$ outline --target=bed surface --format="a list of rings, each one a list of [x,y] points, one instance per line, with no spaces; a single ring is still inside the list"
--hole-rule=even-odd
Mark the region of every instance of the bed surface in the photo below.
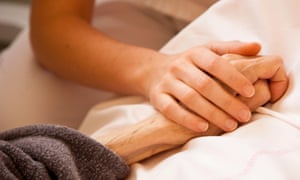
[[[300,79],[296,77],[300,75],[300,53],[299,49],[300,39],[300,25],[298,9],[300,2],[296,0],[280,0],[274,1],[268,0],[264,1],[258,0],[222,0],[217,3],[205,13],[188,26],[165,46],[161,51],[167,53],[176,53],[211,40],[230,40],[255,41],[262,44],[261,54],[273,54],[280,55],[284,60],[285,66],[290,78],[290,85],[288,91],[282,99],[274,104],[270,104],[265,107],[257,109],[252,122],[241,127],[236,131],[219,136],[202,137],[193,139],[182,147],[159,155],[142,162],[133,165],[130,179],[219,179],[300,179],[298,167],[300,166],[300,110],[299,106],[300,94]],[[155,111],[152,106],[142,99],[137,97],[125,98],[101,104],[91,110],[81,127],[83,132],[93,133],[94,138],[107,130],[115,129],[135,123],[152,115]]]

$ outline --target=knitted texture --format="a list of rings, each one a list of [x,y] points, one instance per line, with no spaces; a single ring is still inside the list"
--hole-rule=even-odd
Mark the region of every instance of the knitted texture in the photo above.
[[[50,125],[33,125],[14,129],[0,133],[0,179],[28,179],[32,180],[37,179],[41,179],[45,180],[50,179],[62,179],[66,180],[89,179],[103,179],[107,180],[114,179],[125,179],[129,173],[129,168],[121,158],[99,143],[75,130],[66,127]]]

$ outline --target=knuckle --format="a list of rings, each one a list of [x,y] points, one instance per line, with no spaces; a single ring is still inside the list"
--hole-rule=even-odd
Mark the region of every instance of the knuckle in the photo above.
[[[176,74],[182,71],[182,67],[183,68],[185,63],[184,60],[186,58],[182,58],[175,60],[170,66],[170,71],[172,74]]]
[[[238,107],[234,105],[234,102],[236,102],[230,99],[226,98],[222,103],[221,107]]]
[[[207,51],[205,48],[201,47],[195,47],[190,49],[189,49],[186,54],[186,57],[189,59],[199,59],[199,57],[201,57],[203,53],[204,55],[205,51]]]
[[[261,96],[263,102],[268,102],[271,98],[271,93],[268,88],[266,84],[264,82],[263,87],[264,85],[263,90],[259,91],[262,93]]]
[[[206,111],[206,115],[205,118],[209,121],[213,123],[214,123],[216,119],[218,119],[219,114],[216,109],[212,108],[208,108]]]
[[[207,61],[206,68],[205,68],[207,72],[215,72],[217,69],[219,65],[219,61],[220,62],[218,58],[216,57],[212,57],[211,59]]]
[[[189,114],[184,114],[180,119],[180,123],[184,125],[185,125],[189,124],[192,118],[191,117]]]
[[[189,90],[185,92],[182,96],[182,100],[187,103],[189,103],[195,99],[196,97],[197,99],[198,94],[199,93],[197,93],[193,90]]]
[[[210,87],[214,85],[214,83],[212,79],[208,77],[205,77],[201,78],[201,79],[197,85],[197,87],[196,87],[199,92],[204,92],[208,91]]]
[[[178,120],[177,122],[183,126],[189,128],[189,129],[193,129],[197,128],[197,125],[200,120],[200,118],[198,118],[194,115],[191,114],[187,112],[188,113],[183,114],[185,115],[183,116],[179,119]]]
[[[223,43],[219,41],[212,41],[210,42],[205,44],[204,46],[209,49],[213,51],[216,51],[214,50],[219,49],[217,48],[218,46],[219,45]]]
[[[176,74],[177,73],[180,71],[179,67],[177,65],[173,64],[174,65],[170,66],[170,71],[172,74]]]
[[[153,100],[153,102],[161,102],[162,100],[160,99],[161,95],[163,92],[163,87],[165,86],[163,82],[160,82],[157,84],[149,90],[149,96],[150,100]]]
[[[169,114],[167,113],[172,112],[173,108],[173,105],[169,100],[168,102],[162,103],[158,105],[159,110],[164,114]]]

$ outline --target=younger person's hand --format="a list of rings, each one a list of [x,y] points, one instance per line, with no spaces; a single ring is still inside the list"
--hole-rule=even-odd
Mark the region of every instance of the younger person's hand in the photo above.
[[[243,43],[235,41],[234,42],[212,43],[193,48],[181,54],[173,56],[163,62],[165,67],[158,69],[157,73],[153,74],[152,83],[150,83],[148,92],[151,103],[165,116],[169,119],[174,121],[181,125],[198,132],[205,131],[208,127],[208,122],[212,123],[219,127],[225,131],[230,131],[236,128],[239,122],[248,122],[251,117],[251,112],[248,106],[238,99],[230,92],[226,91],[219,82],[221,82],[236,92],[241,96],[251,98],[255,93],[255,89],[251,82],[228,61],[221,57],[223,54],[232,53],[248,56],[254,56],[260,51],[260,46],[255,43]]]
[[[279,99],[284,93],[288,85],[288,81],[281,58],[273,56],[265,56],[257,57],[255,56],[260,49],[260,45],[253,43],[227,42],[221,43],[212,43],[192,49],[182,54],[173,57],[166,61],[165,69],[162,68],[159,80],[152,84],[149,93],[150,100],[157,109],[165,116],[181,125],[198,132],[205,131],[208,127],[208,123],[211,123],[225,131],[230,131],[235,129],[239,123],[244,123],[250,120],[252,111],[270,101],[273,102]],[[231,55],[221,56],[230,52],[240,55],[235,56]]]

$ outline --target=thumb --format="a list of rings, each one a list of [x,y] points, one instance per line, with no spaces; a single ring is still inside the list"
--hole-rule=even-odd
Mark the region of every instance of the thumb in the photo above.
[[[289,82],[287,74],[284,68],[283,61],[280,56],[259,56],[261,57],[256,57],[247,61],[238,61],[241,63],[236,63],[235,67],[239,68],[243,75],[253,83],[260,79],[267,80],[268,82],[271,94],[271,102],[275,102],[283,96],[286,91],[288,87]]]
[[[216,41],[218,42],[211,42],[205,45],[205,46],[214,52],[219,55],[228,54],[237,54],[245,56],[253,56],[257,55],[261,48],[260,44],[259,44],[255,42],[245,43],[246,42],[234,41],[220,42]]]

